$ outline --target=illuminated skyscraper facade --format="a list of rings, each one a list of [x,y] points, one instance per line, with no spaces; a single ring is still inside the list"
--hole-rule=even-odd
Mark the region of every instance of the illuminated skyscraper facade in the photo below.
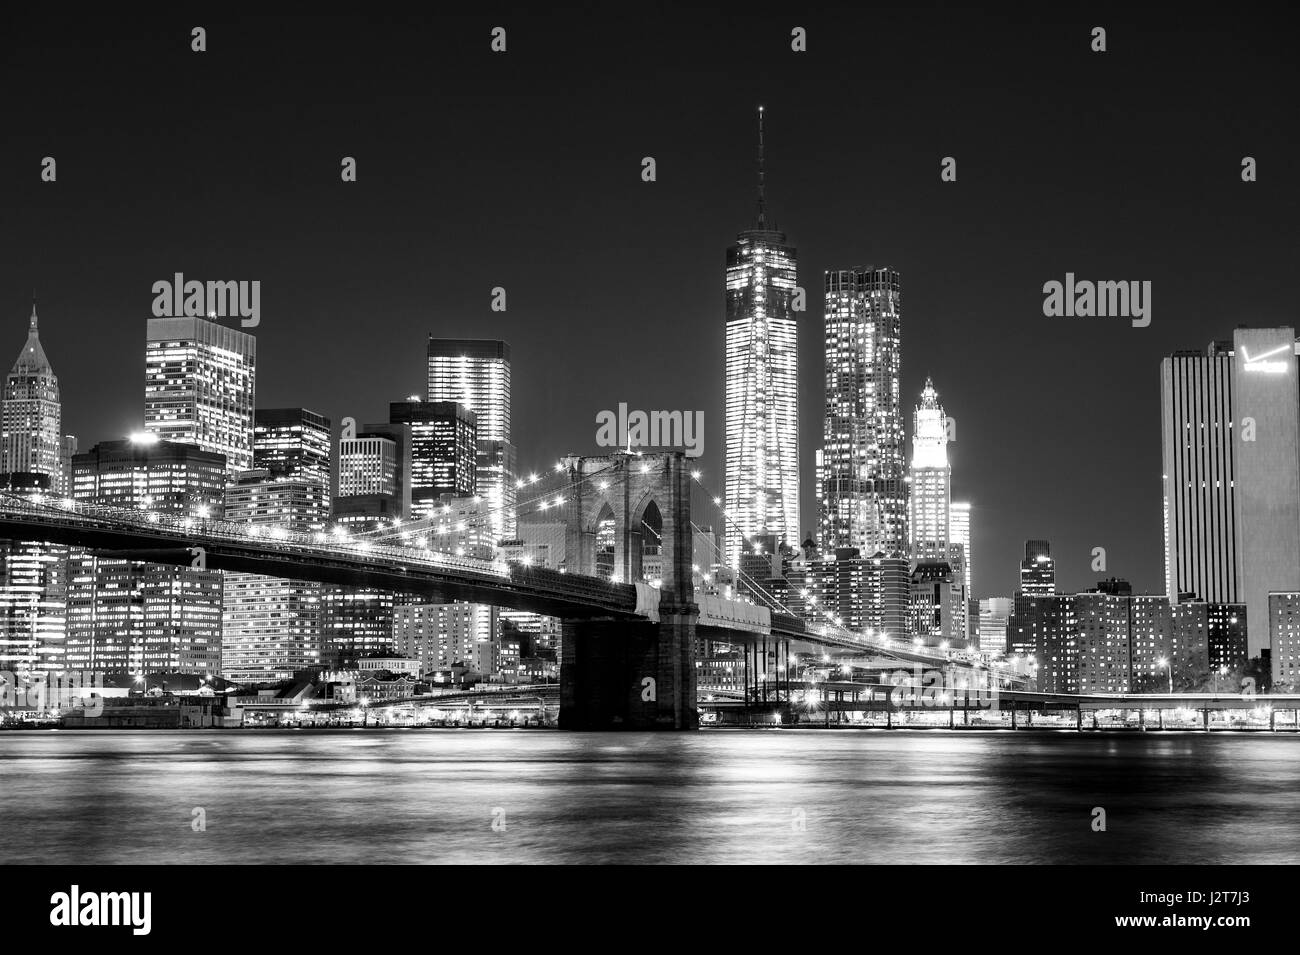
[[[1056,585],[1054,567],[1054,560],[1051,556],[1050,541],[1038,539],[1026,540],[1024,555],[1019,572],[1020,586],[1018,592],[1030,596],[1049,596],[1056,594]]]
[[[323,665],[322,584],[256,574],[234,572],[223,575],[222,676],[234,681],[265,682],[291,679],[298,672]],[[292,469],[277,475],[263,468],[241,473],[225,490],[225,519],[248,523],[273,536],[277,530],[308,532],[323,529],[329,514],[328,485],[312,467],[296,473]]]
[[[946,417],[932,382],[928,378],[914,415],[913,451],[911,465],[910,509],[911,549],[913,558],[949,561],[951,557],[951,469],[947,455],[947,434]]]
[[[231,472],[243,471],[253,467],[255,370],[256,356],[254,336],[203,318],[149,318],[148,322],[146,356],[145,429],[166,441],[187,444],[225,455]]]
[[[22,677],[30,674],[64,669],[66,622],[66,546],[37,541],[0,540],[0,671],[7,671]],[[13,495],[37,497],[51,493],[51,475],[20,472],[0,475],[0,490]]]
[[[1300,379],[1295,332],[1292,327],[1240,328],[1234,330],[1232,342],[1213,342],[1205,353],[1178,352],[1161,362],[1166,590],[1171,603],[1186,600],[1191,593],[1209,603],[1244,603],[1249,657],[1271,656],[1270,593],[1300,591]],[[1279,659],[1273,658],[1273,678],[1282,681]]]
[[[799,545],[799,452],[798,429],[797,330],[793,301],[797,284],[796,250],[787,244],[786,234],[768,226],[763,189],[761,116],[760,110],[760,188],[756,228],[741,232],[726,256],[725,423],[725,506],[727,513],[725,548],[728,563],[737,564],[745,537],[768,533],[792,546]]]
[[[511,351],[508,343],[496,340],[442,339],[430,336],[427,348],[427,399],[431,402],[455,401],[474,413],[477,427],[476,492],[488,501],[491,508],[493,533],[500,540],[514,535],[516,519],[516,451],[511,439]]]
[[[392,439],[381,436],[362,436],[341,439],[339,447],[339,466],[338,497],[347,497],[366,495],[386,495],[396,498],[398,491],[398,456],[397,443]]]
[[[417,520],[432,517],[443,494],[457,497],[476,495],[478,458],[476,414],[460,403],[448,401],[425,402],[407,401],[390,403],[390,424],[403,429],[409,466],[410,517]]]
[[[27,340],[6,379],[0,407],[0,473],[32,473],[50,475],[50,490],[57,494],[66,493],[62,446],[60,386],[40,341],[36,309],[35,302],[29,320]]]
[[[73,548],[68,564],[66,664],[70,669],[139,674],[161,672],[217,675],[221,665],[222,581],[218,571],[139,562],[97,555]],[[225,456],[193,446],[140,438],[133,441],[102,442],[73,459],[73,498],[80,503],[149,510],[203,518],[221,516],[227,472]]]
[[[966,592],[968,597],[973,593],[972,586],[971,519],[971,502],[952,502],[950,506],[949,529],[951,539],[950,548],[953,555],[953,566],[961,566]]]
[[[825,408],[823,444],[818,461],[820,545],[827,550],[853,546],[867,554],[882,553],[893,557],[908,556],[907,494],[900,384],[901,362],[901,281],[893,268],[869,268],[825,273]]]
[[[76,441],[61,435],[61,409],[59,384],[40,342],[36,306],[33,302],[26,341],[7,378],[0,399],[0,478],[6,491],[20,495],[67,494],[67,469],[64,455],[65,441]],[[65,633],[65,583],[67,546],[37,541],[0,540],[0,669],[23,675],[38,671],[62,669]]]
[[[258,409],[255,414],[253,469],[267,469],[274,478],[294,478],[320,484],[324,488],[328,502],[331,477],[331,422],[329,418],[303,408],[281,408],[277,409]]]

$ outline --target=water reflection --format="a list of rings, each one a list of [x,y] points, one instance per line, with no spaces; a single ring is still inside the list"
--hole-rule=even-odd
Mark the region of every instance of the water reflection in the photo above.
[[[693,862],[1172,863],[1294,862],[1300,854],[1300,737],[1172,734],[1125,735],[922,731],[711,731],[688,735],[473,731],[372,730],[328,732],[8,732],[0,736],[0,770],[6,783],[0,807],[6,862],[77,863]],[[1091,830],[1093,807],[1106,809],[1107,833]],[[192,831],[193,809],[205,810],[207,831]]]

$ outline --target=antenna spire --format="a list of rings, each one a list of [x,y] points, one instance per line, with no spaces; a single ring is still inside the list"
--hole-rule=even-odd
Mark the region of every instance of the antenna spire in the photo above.
[[[32,302],[32,311],[29,322],[30,329],[37,329],[37,322],[36,293],[33,289]]]
[[[767,228],[767,222],[765,200],[765,167],[764,144],[764,107],[759,105],[758,112],[758,210],[757,225],[760,230]]]

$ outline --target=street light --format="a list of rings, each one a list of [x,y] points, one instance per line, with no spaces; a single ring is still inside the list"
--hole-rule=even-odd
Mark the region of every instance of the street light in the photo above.
[[[1173,695],[1172,668],[1168,658],[1162,657],[1157,662],[1160,667],[1166,668],[1168,672],[1169,688],[1169,693]]]

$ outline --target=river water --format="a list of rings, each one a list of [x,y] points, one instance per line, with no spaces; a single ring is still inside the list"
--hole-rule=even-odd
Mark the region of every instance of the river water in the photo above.
[[[594,734],[528,730],[357,730],[329,731],[33,731],[0,733],[0,861],[30,863],[798,863],[1294,863],[1300,860],[1300,736],[1258,734],[808,730],[712,730],[689,734]],[[1097,808],[1104,809],[1106,832],[1093,831]]]

